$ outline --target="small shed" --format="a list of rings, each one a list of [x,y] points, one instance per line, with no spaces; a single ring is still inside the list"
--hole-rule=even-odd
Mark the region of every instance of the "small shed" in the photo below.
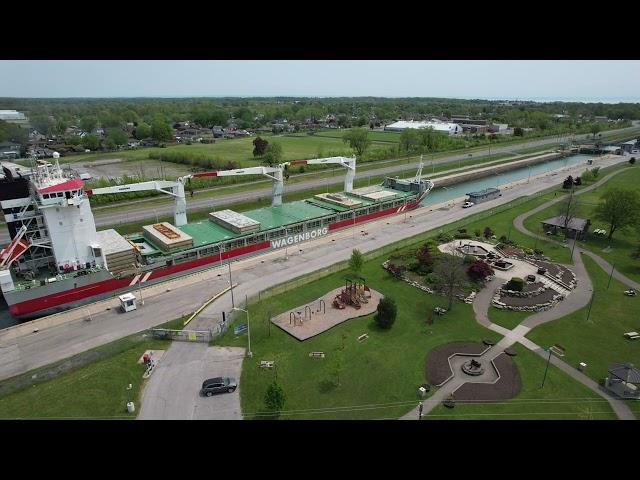
[[[136,310],[136,297],[131,293],[127,293],[119,296],[120,301],[122,310],[125,312]]]
[[[467,201],[476,204],[497,198],[501,195],[499,188],[487,188],[487,189],[475,192],[466,193],[468,196]]]
[[[631,363],[613,363],[609,365],[608,376],[605,380],[605,386],[608,390],[622,398],[629,399],[640,399],[640,370],[636,369]]]
[[[559,229],[563,233],[566,227],[567,231],[566,235],[569,238],[576,238],[579,240],[583,240],[587,235],[589,226],[591,225],[590,219],[584,219],[575,217],[571,218],[567,221],[565,216],[561,215],[562,216],[557,216],[546,219],[541,222],[545,232],[557,233]]]

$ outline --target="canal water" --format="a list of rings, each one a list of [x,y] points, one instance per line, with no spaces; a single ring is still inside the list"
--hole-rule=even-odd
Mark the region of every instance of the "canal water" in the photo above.
[[[594,158],[590,155],[579,154],[542,163],[531,166],[527,166],[501,173],[445,187],[437,187],[437,178],[434,179],[435,187],[427,196],[423,201],[421,205],[433,205],[464,196],[468,193],[481,190],[492,187],[500,188],[500,186],[516,181],[542,174],[558,169],[583,163],[587,166],[587,160]]]
[[[587,155],[580,154],[554,160],[529,167],[523,167],[506,172],[469,181],[447,187],[437,187],[437,179],[435,180],[436,186],[423,201],[421,205],[431,205],[444,202],[456,198],[463,196],[470,192],[481,190],[491,187],[499,187],[505,184],[526,178],[549,172],[557,169],[582,163],[586,166],[587,160],[593,156]],[[16,322],[9,313],[7,305],[3,298],[0,295],[0,329],[16,324]]]

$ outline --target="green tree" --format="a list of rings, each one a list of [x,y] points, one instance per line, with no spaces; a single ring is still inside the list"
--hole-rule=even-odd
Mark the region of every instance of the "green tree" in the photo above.
[[[400,147],[405,151],[408,152],[412,150],[419,144],[420,140],[418,131],[414,129],[410,128],[405,128],[400,135],[399,142]]]
[[[343,371],[344,367],[344,358],[342,350],[338,348],[335,352],[329,362],[328,369],[331,376],[334,380],[335,386],[340,387],[340,377]]]
[[[367,129],[355,128],[344,133],[343,138],[343,142],[348,144],[356,153],[358,157],[362,157],[371,143]]]
[[[613,188],[603,193],[601,201],[595,210],[595,217],[609,225],[609,232],[608,239],[610,240],[616,230],[631,226],[637,226],[640,222],[640,195],[637,191],[618,188]]]
[[[88,149],[93,151],[98,149],[100,145],[99,139],[96,135],[90,134],[92,135],[85,135],[82,139],[82,144],[86,150],[87,149]]]
[[[286,398],[284,391],[280,385],[275,381],[269,385],[265,394],[265,399],[264,399],[266,408],[274,414],[274,416],[278,416],[283,409],[285,404]]]
[[[589,130],[593,135],[594,140],[596,136],[600,131],[601,133],[602,129],[601,125],[597,123],[594,123],[589,126]]]
[[[139,122],[137,126],[135,132],[135,137],[140,140],[151,136],[151,128],[149,124],[143,122]]]
[[[94,116],[86,116],[81,118],[80,124],[80,128],[86,132],[90,133],[91,132],[96,129],[97,125],[98,122],[96,117]]]
[[[253,155],[255,157],[264,155],[269,144],[269,142],[268,141],[263,139],[259,136],[257,138],[252,141],[254,142],[252,142],[254,146]]]
[[[362,253],[357,249],[353,249],[352,254],[349,261],[349,266],[352,272],[356,274],[359,274],[361,270],[364,263],[364,257]]]
[[[378,326],[383,329],[388,329],[392,326],[396,319],[397,313],[397,307],[395,301],[391,298],[385,295],[380,301],[377,307],[377,312],[375,317],[375,321]]]
[[[466,269],[462,258],[457,254],[453,248],[450,248],[449,254],[440,255],[435,263],[433,272],[439,287],[448,298],[448,309],[450,310],[453,304],[453,300],[458,290],[465,286],[467,281]]]
[[[173,136],[171,127],[161,118],[157,118],[152,121],[151,127],[151,136],[156,142],[170,141]]]
[[[121,129],[117,128],[112,128],[107,131],[107,140],[111,140],[115,145],[126,145],[128,140],[127,135]]]
[[[283,149],[281,143],[273,142],[268,145],[266,149],[263,157],[263,161],[266,165],[271,166],[277,165],[282,161],[283,155]]]

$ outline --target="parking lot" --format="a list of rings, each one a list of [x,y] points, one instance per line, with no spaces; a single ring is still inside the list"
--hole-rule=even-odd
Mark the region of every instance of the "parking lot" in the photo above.
[[[245,348],[219,347],[210,347],[205,343],[175,342],[163,357],[144,389],[138,419],[207,420],[231,420],[242,419],[239,394],[242,387],[240,380],[241,365],[245,354]],[[201,396],[200,391],[202,382],[206,379],[220,376],[234,377],[238,382],[238,387],[235,392],[217,394],[211,397]]]

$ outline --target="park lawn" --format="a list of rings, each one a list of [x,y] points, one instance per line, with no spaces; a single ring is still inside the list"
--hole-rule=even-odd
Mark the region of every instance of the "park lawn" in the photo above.
[[[585,242],[578,242],[578,246],[591,250],[615,266],[617,270],[634,280],[640,281],[640,261],[632,259],[631,254],[638,246],[637,236],[634,228],[626,228],[615,232],[611,242],[605,237],[590,234]],[[608,230],[608,225],[595,219],[594,212],[602,194],[610,188],[615,188],[635,189],[640,182],[640,168],[631,167],[627,164],[623,164],[614,170],[626,169],[626,171],[615,176],[602,185],[591,191],[574,196],[574,201],[578,202],[579,207],[577,212],[578,216],[591,219],[592,223],[590,230],[601,228]],[[541,220],[561,214],[562,206],[554,205],[526,219],[524,223],[527,228],[533,232],[540,231]],[[557,235],[550,237],[559,241],[563,240],[563,235]],[[599,176],[600,178],[612,170],[602,170]]]
[[[583,255],[583,261],[594,286],[594,295],[589,320],[587,320],[589,305],[562,318],[537,327],[526,336],[534,342],[544,347],[556,344],[562,345],[566,350],[564,361],[575,367],[580,362],[588,363],[584,373],[597,382],[602,381],[607,375],[609,363],[614,362],[640,364],[640,344],[622,337],[625,332],[640,330],[640,301],[636,298],[626,296],[622,293],[627,287],[613,278],[608,290],[609,273],[602,270],[590,257]]]
[[[504,420],[613,420],[617,418],[607,401],[597,394],[573,379],[557,367],[550,365],[543,388],[540,388],[546,366],[546,360],[520,344],[515,344],[512,348],[518,353],[513,359],[519,371],[522,383],[522,390],[514,399],[494,402],[458,403],[451,409],[444,407],[441,403],[423,418],[437,420],[447,419]]]
[[[505,309],[499,309],[491,305],[488,311],[488,316],[491,322],[499,325],[512,331],[516,327],[526,318],[536,312],[517,311]]]
[[[150,154],[157,154],[173,152],[188,153],[200,155],[207,155],[213,158],[218,157],[224,161],[235,161],[241,167],[259,165],[262,161],[253,157],[253,142],[256,137],[244,137],[246,138],[217,140],[215,144],[202,144],[198,143],[190,145],[183,144],[169,146],[165,148],[155,147],[104,153],[96,153],[66,156],[61,158],[61,163],[100,160],[112,158],[124,158],[131,161],[148,159]],[[284,136],[270,136],[266,139],[271,143],[279,143],[283,149],[283,161],[338,155],[350,155],[350,148],[341,139],[326,137],[306,136],[302,137]],[[383,145],[373,144],[368,148],[374,150],[385,147]]]
[[[0,397],[0,419],[93,419],[97,418],[112,419],[135,419],[140,407],[140,398],[144,384],[142,377],[145,371],[145,365],[136,363],[146,350],[167,350],[171,341],[156,339],[137,333],[81,353],[74,356],[11,378],[4,380]],[[162,324],[156,328],[182,329],[187,315]],[[133,400],[137,412],[127,413],[126,403]],[[133,385],[131,390],[126,389],[129,384]]]
[[[127,413],[126,402],[133,401],[138,410],[145,365],[136,363],[146,350],[166,350],[171,342],[160,340],[147,340],[117,354],[89,364],[78,369],[62,374],[55,378],[9,394],[0,399],[0,419],[17,419],[70,418],[79,419],[102,418],[135,418],[137,413]],[[125,388],[132,383],[131,391]]]
[[[437,318],[432,326],[425,324],[429,312],[445,300],[441,297],[427,294],[401,281],[392,278],[381,266],[383,256],[365,262],[362,273],[369,286],[394,299],[398,307],[398,319],[389,331],[377,329],[372,315],[347,321],[311,339],[301,342],[268,322],[269,318],[320,297],[328,291],[343,285],[347,271],[343,270],[289,291],[250,305],[251,319],[251,344],[255,359],[244,362],[241,379],[241,402],[244,418],[252,418],[264,409],[264,393],[276,376],[286,395],[284,419],[361,419],[398,418],[414,408],[417,400],[416,392],[419,385],[425,382],[425,362],[428,352],[437,345],[458,340],[480,341],[485,338],[500,339],[499,335],[480,326],[474,321],[472,307],[458,301],[447,315]],[[339,386],[335,386],[335,378],[331,372],[332,359],[342,344],[344,362]],[[222,345],[247,346],[246,334],[236,338],[230,328],[226,335],[215,342]],[[257,368],[256,363],[261,360],[274,360],[277,368],[272,371]],[[325,352],[326,359],[312,359],[307,355],[315,350]],[[370,338],[361,343],[356,338],[367,332]],[[326,305],[328,312],[333,306]]]
[[[492,214],[493,209],[487,212],[488,217],[481,220],[475,220],[464,225],[468,233],[473,234],[477,229],[482,233],[487,226],[491,228],[498,239],[503,235],[517,244],[523,247],[532,249],[536,248],[542,250],[544,255],[557,262],[564,263],[570,263],[571,258],[569,249],[542,240],[538,240],[523,234],[516,230],[513,226],[513,219],[519,215],[530,210],[547,201],[554,198],[554,196],[560,189],[552,189],[530,199],[511,208],[511,203],[501,206],[499,213]]]

